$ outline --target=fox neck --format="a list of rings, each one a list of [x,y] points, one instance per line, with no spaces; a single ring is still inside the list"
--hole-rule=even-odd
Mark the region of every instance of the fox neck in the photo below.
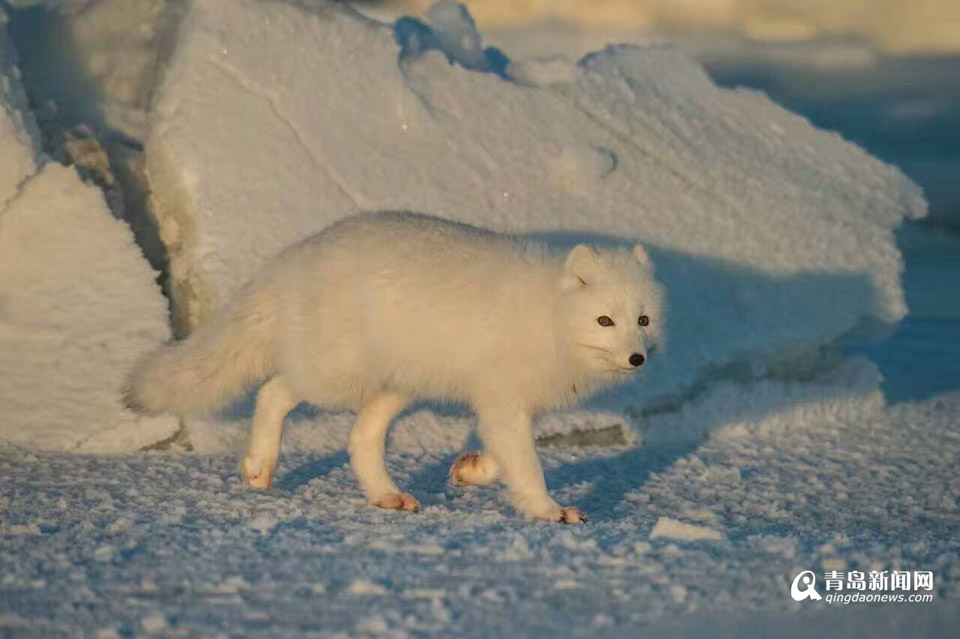
[[[567,368],[563,387],[563,394],[559,401],[561,405],[573,407],[583,402],[596,393],[617,383],[620,379],[614,373],[607,371],[600,371],[584,367],[583,363],[573,359]]]

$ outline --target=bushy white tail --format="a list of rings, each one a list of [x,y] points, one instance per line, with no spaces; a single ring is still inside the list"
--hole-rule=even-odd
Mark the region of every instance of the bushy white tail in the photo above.
[[[264,380],[272,374],[275,360],[275,344],[276,302],[271,290],[260,288],[242,291],[234,301],[184,341],[163,346],[143,359],[130,373],[124,391],[124,402],[131,410],[151,414],[169,412],[183,416],[200,416],[220,408],[255,384]]]

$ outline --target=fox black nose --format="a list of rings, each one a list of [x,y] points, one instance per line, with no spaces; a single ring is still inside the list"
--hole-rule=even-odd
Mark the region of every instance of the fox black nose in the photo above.
[[[643,355],[639,353],[633,353],[629,358],[629,362],[632,366],[637,367],[641,366],[644,363],[645,359]]]

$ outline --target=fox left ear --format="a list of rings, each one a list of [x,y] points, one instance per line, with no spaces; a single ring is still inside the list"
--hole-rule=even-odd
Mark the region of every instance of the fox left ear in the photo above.
[[[570,288],[586,286],[588,282],[592,280],[600,257],[595,249],[587,245],[579,244],[570,251],[565,261],[564,270],[565,285]]]
[[[653,269],[653,265],[648,253],[642,245],[638,243],[633,247],[632,251],[635,257],[640,264],[648,268]]]

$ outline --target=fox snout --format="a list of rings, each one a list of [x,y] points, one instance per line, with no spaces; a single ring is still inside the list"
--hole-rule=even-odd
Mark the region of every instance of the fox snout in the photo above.
[[[640,353],[632,353],[629,358],[629,362],[633,367],[637,368],[643,365],[645,361],[645,357]]]

